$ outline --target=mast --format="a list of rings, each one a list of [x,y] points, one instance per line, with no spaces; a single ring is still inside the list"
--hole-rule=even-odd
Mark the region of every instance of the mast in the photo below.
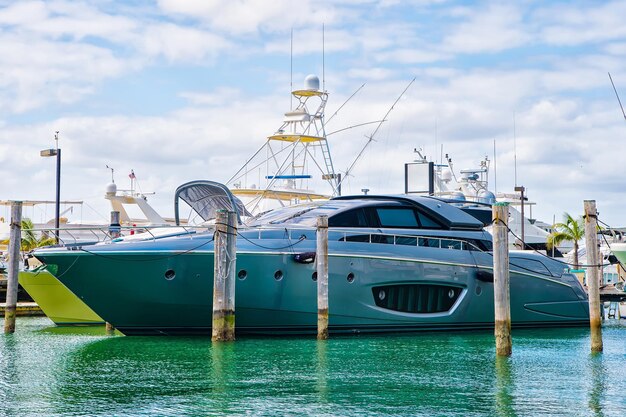
[[[314,75],[308,75],[305,80],[304,88],[292,90],[292,98],[297,101],[296,107],[286,113],[282,123],[275,133],[269,136],[265,143],[227,183],[235,195],[245,197],[248,210],[253,213],[263,209],[261,202],[265,200],[273,200],[282,206],[303,201],[328,198],[338,192],[338,176],[335,172],[328,144],[324,116],[329,93],[320,89],[320,79]],[[265,184],[247,184],[248,174],[253,173],[262,166],[266,166]],[[321,179],[330,186],[330,191],[327,195],[313,192],[308,188],[312,179]]]

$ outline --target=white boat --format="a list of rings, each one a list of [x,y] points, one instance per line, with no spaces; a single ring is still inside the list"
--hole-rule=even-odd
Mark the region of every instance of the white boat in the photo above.
[[[305,78],[304,88],[291,91],[297,103],[296,107],[285,113],[283,122],[273,135],[268,136],[266,141],[226,183],[233,194],[241,199],[250,213],[255,214],[279,207],[318,200],[326,200],[335,195],[340,195],[340,186],[341,176],[335,172],[326,134],[324,115],[329,93],[320,89],[320,82],[318,76],[310,75]],[[325,187],[324,192],[316,191],[313,187]]]
[[[528,200],[525,195],[523,200],[520,190],[513,193],[495,193],[489,190],[489,177],[490,161],[487,157],[481,161],[478,168],[460,170],[459,174],[455,173],[452,159],[446,154],[446,163],[438,164],[429,161],[420,151],[416,149],[419,158],[405,165],[405,193],[412,194],[431,195],[448,199],[461,204],[474,203],[478,205],[490,205],[496,202],[509,202],[509,227],[511,231],[509,242],[511,249],[521,249],[521,238],[523,237],[525,249],[546,250],[546,242],[552,226],[532,218],[532,210],[536,203]],[[570,242],[565,242],[556,249],[567,253],[573,246]],[[487,224],[491,219],[483,219]]]

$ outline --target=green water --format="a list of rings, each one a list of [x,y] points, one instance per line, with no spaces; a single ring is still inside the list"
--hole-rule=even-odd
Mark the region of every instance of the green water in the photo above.
[[[608,321],[603,328],[605,352],[599,355],[589,354],[589,331],[585,329],[514,330],[512,358],[495,360],[493,335],[489,332],[447,334],[437,333],[390,336],[359,336],[335,338],[322,343],[310,338],[270,339],[242,338],[235,343],[212,345],[209,338],[144,337],[106,336],[103,328],[57,329],[46,318],[19,318],[15,335],[0,335],[0,416],[99,416],[260,415],[264,416],[303,415],[317,416],[502,415],[626,416],[626,322]]]

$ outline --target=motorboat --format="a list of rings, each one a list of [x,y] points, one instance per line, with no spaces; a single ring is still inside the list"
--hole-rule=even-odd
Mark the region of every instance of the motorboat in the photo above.
[[[63,326],[74,325],[103,325],[105,321],[89,308],[82,300],[69,290],[49,271],[42,267],[36,259],[28,258],[26,263],[29,267],[19,271],[19,284],[39,306],[45,315],[57,325]],[[165,233],[160,229],[152,229],[149,233],[145,233],[146,228],[167,225],[168,221],[159,215],[149,204],[145,194],[136,192],[131,182],[130,190],[119,189],[113,180],[106,188],[104,197],[110,202],[111,209],[120,213],[120,227],[126,227],[128,238],[141,239]],[[111,237],[108,224],[71,224],[65,223],[59,231],[60,243],[67,247],[91,244]],[[166,228],[168,233],[172,232],[172,228]]]
[[[494,328],[494,317],[492,237],[484,228],[484,223],[460,208],[432,197],[399,195],[373,196],[359,195],[284,207],[258,216],[239,226],[236,263],[236,332],[256,334],[299,334],[316,332],[317,319],[315,251],[316,247],[316,220],[321,214],[329,218],[329,331],[335,333],[478,329]],[[54,247],[38,249],[33,253],[60,281],[105,320],[127,335],[211,334],[214,256],[213,231],[137,241],[116,241],[81,247]],[[589,316],[587,295],[575,276],[565,272],[565,265],[557,260],[526,251],[512,251],[509,256],[512,327],[538,327],[588,325]],[[214,183],[219,198],[211,201],[226,203],[225,210],[238,211],[226,186]],[[206,203],[212,199],[206,196],[198,200]]]

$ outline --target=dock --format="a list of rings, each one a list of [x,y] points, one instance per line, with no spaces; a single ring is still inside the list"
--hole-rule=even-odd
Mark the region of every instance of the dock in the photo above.
[[[34,302],[18,302],[16,308],[16,316],[44,316],[44,314],[40,307]],[[0,316],[4,318],[6,303],[0,303]]]
[[[613,284],[608,284],[610,285],[605,285],[600,287],[600,298],[601,302],[626,302],[626,292],[618,290]]]

